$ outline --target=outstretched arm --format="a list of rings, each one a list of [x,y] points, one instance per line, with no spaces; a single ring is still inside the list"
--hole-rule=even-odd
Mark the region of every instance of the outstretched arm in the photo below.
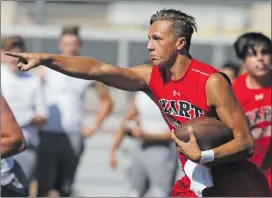
[[[12,112],[3,96],[1,96],[1,157],[4,158],[9,157],[18,153],[24,150],[25,146],[25,140]]]
[[[18,68],[23,71],[31,69],[40,65],[43,65],[54,70],[70,76],[83,79],[96,80],[101,82],[109,86],[115,87],[123,90],[132,91],[143,90],[148,89],[149,78],[150,78],[152,68],[147,65],[141,65],[136,67],[128,68],[123,68],[104,63],[95,59],[90,57],[74,56],[66,56],[53,54],[27,53],[12,53],[6,52],[7,55],[19,58]]]

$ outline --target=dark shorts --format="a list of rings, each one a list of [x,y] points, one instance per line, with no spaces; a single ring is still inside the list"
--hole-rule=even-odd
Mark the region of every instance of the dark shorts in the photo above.
[[[54,189],[58,191],[61,196],[66,197],[71,196],[74,179],[77,167],[78,166],[80,157],[83,151],[83,143],[82,138],[79,146],[81,147],[79,152],[75,151],[72,143],[67,134],[61,133],[41,132],[40,144],[37,150],[37,159],[36,176],[39,188],[38,189],[38,196],[47,196],[50,190]]]
[[[269,186],[265,176],[259,169],[256,165],[250,162],[247,161],[239,163],[224,164],[212,169],[212,174],[214,185],[215,186],[209,189],[205,189],[202,196],[208,197],[215,196],[234,197],[232,196],[241,197],[271,197]]]
[[[219,165],[212,168],[212,175],[214,186],[210,188],[204,189],[202,193],[203,197],[271,197],[270,191],[267,180],[262,172],[258,168],[255,164],[245,161],[247,162],[225,164]],[[179,180],[172,189],[172,197],[196,197],[196,194],[190,190],[190,179],[186,176]]]

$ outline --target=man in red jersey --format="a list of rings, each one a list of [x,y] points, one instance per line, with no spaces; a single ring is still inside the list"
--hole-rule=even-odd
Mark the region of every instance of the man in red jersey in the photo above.
[[[272,154],[268,155],[270,149],[272,151],[271,142],[271,127],[272,123],[271,118],[271,101],[272,81],[271,77],[272,73],[271,64],[272,44],[270,39],[261,33],[250,32],[242,35],[238,38],[234,45],[234,48],[237,56],[243,63],[244,68],[246,72],[237,78],[233,85],[233,88],[238,100],[247,116],[249,123],[251,132],[255,141],[255,148],[253,157],[248,160],[254,163],[265,172],[271,189],[271,180],[272,174],[271,170],[272,162],[271,160]]]
[[[196,28],[195,19],[192,17],[180,11],[172,9],[165,9],[158,12],[151,17],[148,36],[149,40],[147,48],[150,53],[150,59],[155,66],[147,65],[142,65],[130,68],[123,68],[104,63],[93,58],[87,57],[78,57],[62,56],[53,54],[37,53],[7,53],[5,54],[19,58],[18,69],[25,71],[37,66],[43,65],[57,71],[77,78],[97,80],[105,84],[119,89],[131,91],[143,91],[149,95],[156,103],[160,108],[163,115],[170,128],[174,129],[184,122],[190,119],[201,116],[209,116],[217,114],[222,121],[233,130],[233,140],[219,147],[206,151],[201,151],[195,139],[193,131],[190,131],[191,137],[190,141],[186,143],[177,140],[173,134],[173,139],[177,142],[183,167],[187,162],[204,163],[213,161],[215,163],[231,163],[223,169],[212,171],[214,183],[213,187],[205,190],[205,196],[270,196],[269,192],[268,185],[264,176],[257,168],[246,162],[247,158],[253,154],[254,142],[249,130],[246,117],[234,95],[231,87],[227,80],[214,68],[204,63],[202,63],[192,58],[189,53],[191,37]],[[172,196],[196,196],[196,192],[191,190],[191,181],[187,175],[176,184],[172,191]],[[236,184],[238,191],[231,191],[227,187],[224,182],[225,178],[235,180],[240,182]],[[240,175],[237,180],[232,175]],[[233,171],[228,175],[225,170]],[[254,184],[255,189],[251,188]]]

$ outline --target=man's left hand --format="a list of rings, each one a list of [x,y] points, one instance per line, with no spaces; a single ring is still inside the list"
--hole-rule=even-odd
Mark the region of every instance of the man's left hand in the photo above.
[[[171,138],[175,141],[177,148],[178,151],[183,154],[187,157],[192,161],[196,163],[199,163],[201,158],[201,151],[197,142],[196,139],[194,132],[192,127],[189,127],[188,131],[190,136],[190,140],[187,143],[180,140],[175,136],[174,131],[172,131]]]

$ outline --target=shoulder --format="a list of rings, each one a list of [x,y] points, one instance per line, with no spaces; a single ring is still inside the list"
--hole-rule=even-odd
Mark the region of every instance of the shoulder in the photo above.
[[[142,65],[140,65],[128,68],[131,72],[132,70],[134,74],[139,78],[144,81],[145,81],[146,84],[149,84],[150,79],[152,72],[154,66],[146,64]]]
[[[204,75],[209,76],[214,73],[219,72],[216,68],[206,63],[199,61],[195,59],[192,59],[192,71],[197,72]]]
[[[146,64],[142,65],[139,65],[128,68],[130,70],[140,72],[149,72],[147,71],[151,72],[154,66]]]
[[[211,74],[207,80],[205,87],[207,93],[212,93],[212,95],[217,95],[223,93],[221,92],[231,93],[231,95],[233,91],[230,82],[226,79],[227,78],[220,73],[218,72],[216,73]]]
[[[207,81],[207,85],[214,86],[219,86],[219,87],[224,85],[227,84],[225,85],[230,85],[230,84],[222,73],[218,72],[211,74]]]

